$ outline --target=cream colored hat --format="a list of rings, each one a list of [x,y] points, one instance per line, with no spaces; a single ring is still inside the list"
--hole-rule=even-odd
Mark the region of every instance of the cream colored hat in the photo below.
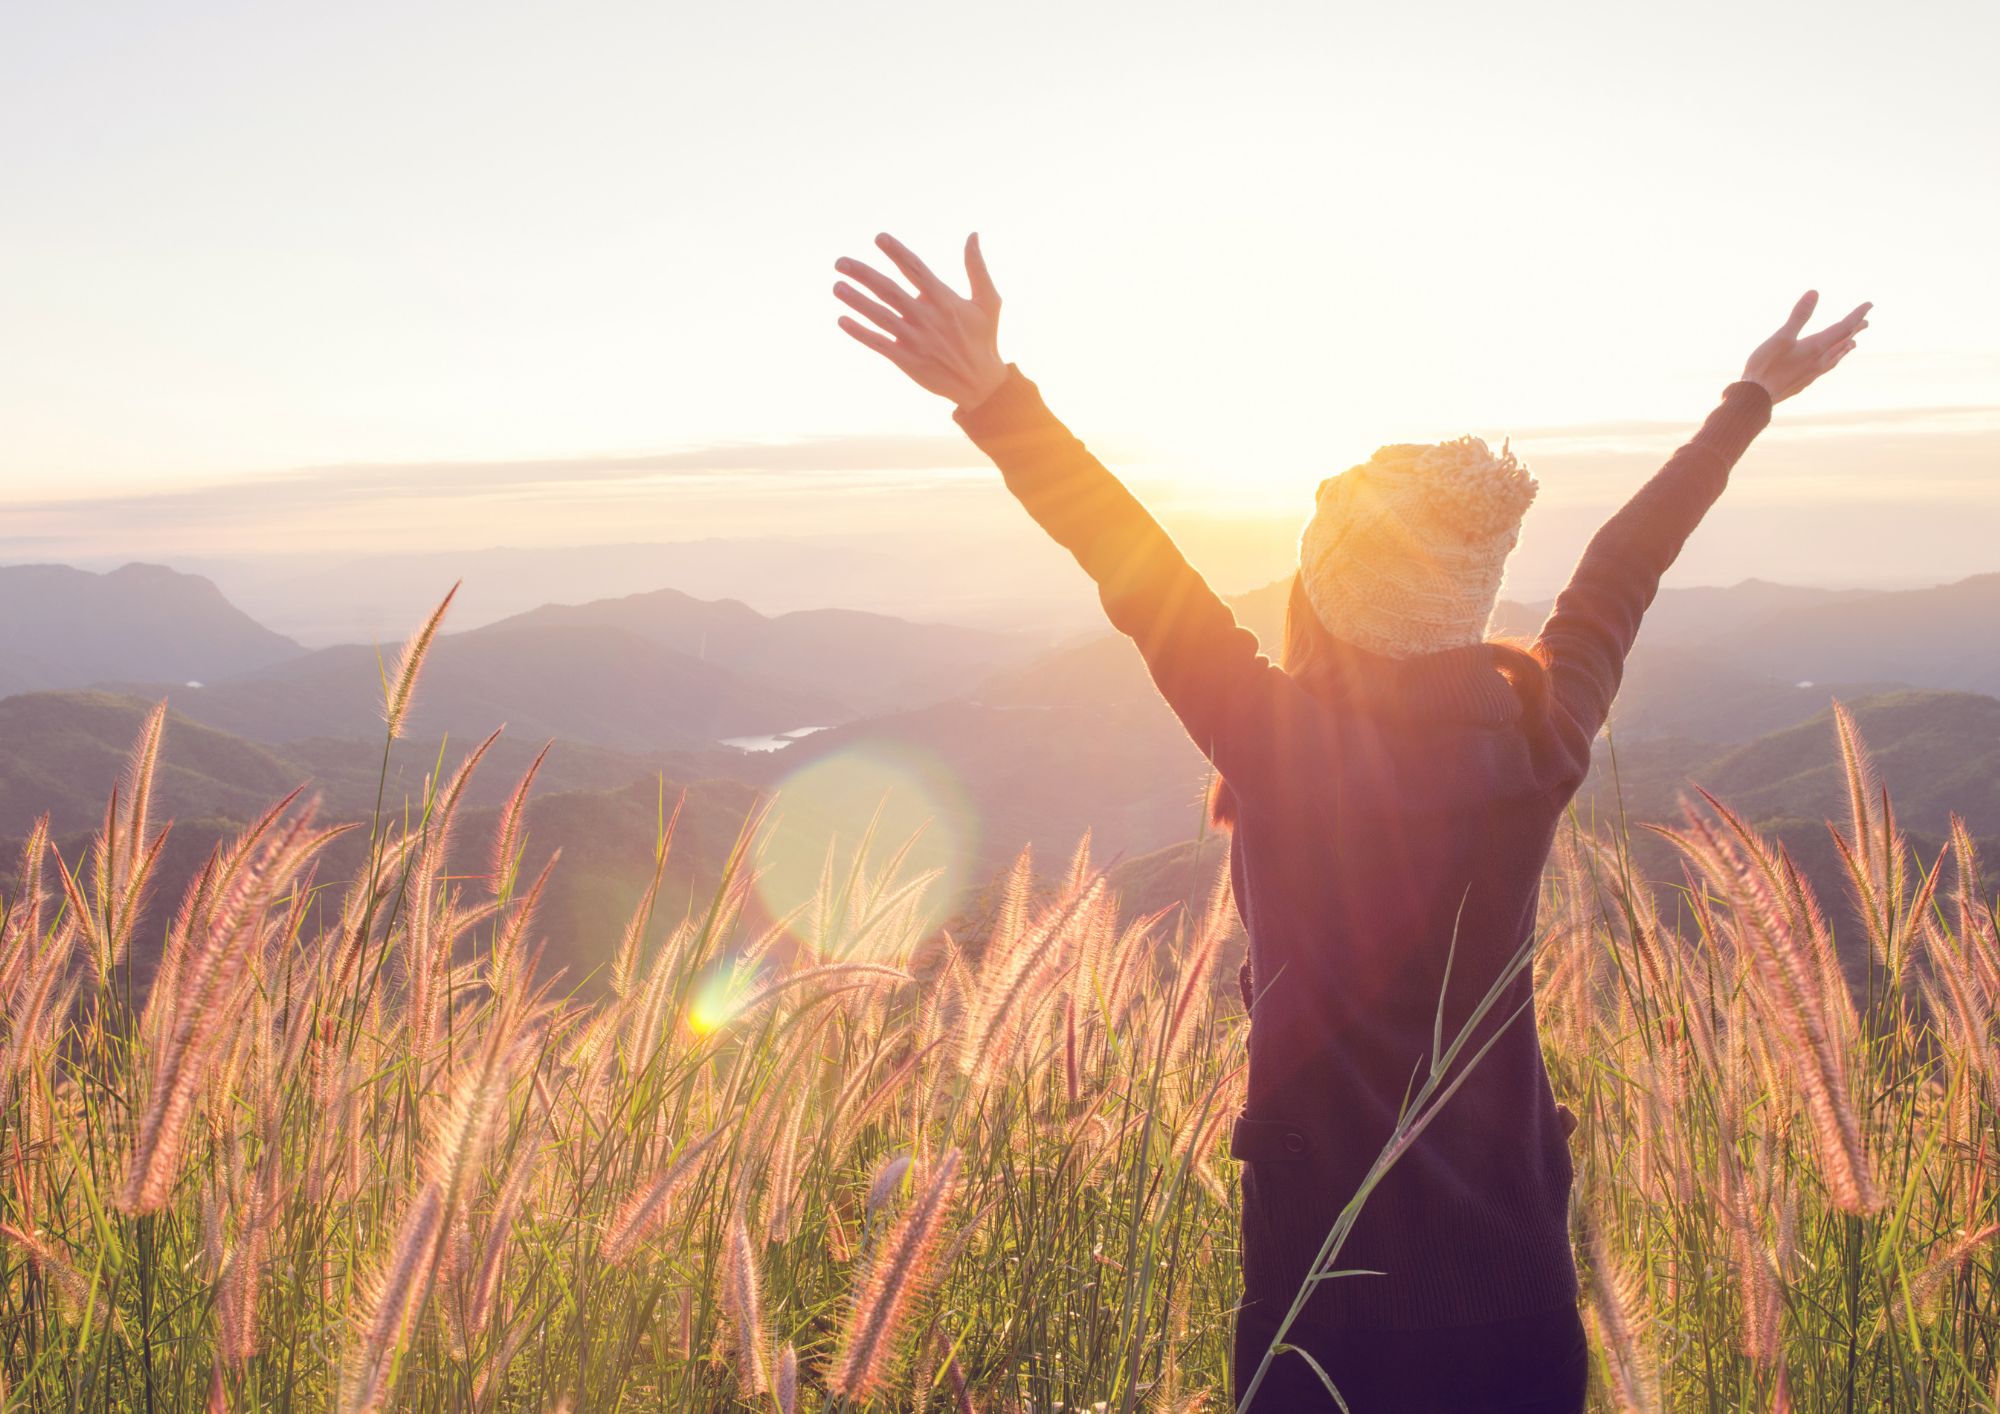
[[[1495,604],[1507,558],[1518,541],[1521,521],[1539,486],[1505,446],[1497,459],[1481,439],[1465,437],[1433,446],[1399,445],[1380,448],[1370,460],[1320,484],[1315,512],[1301,536],[1301,571],[1308,597],[1321,623],[1334,637],[1373,653],[1403,659],[1480,643]]]

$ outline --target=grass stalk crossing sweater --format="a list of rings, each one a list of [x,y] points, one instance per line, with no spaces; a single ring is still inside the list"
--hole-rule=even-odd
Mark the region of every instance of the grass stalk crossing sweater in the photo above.
[[[1237,797],[1230,861],[1235,901],[1249,936],[1254,997],[1247,1102],[1231,1146],[1243,1167],[1243,1268],[1246,1301],[1290,1305],[1336,1216],[1357,1189],[1427,1067],[1454,935],[1442,1034],[1452,1037],[1533,932],[1540,881],[1560,816],[1584,778],[1642,616],[1686,538],[1725,487],[1730,469],[1771,416],[1769,394],[1753,383],[1732,384],[1702,429],[1595,535],[1539,636],[1550,672],[1547,705],[1531,719],[1484,645],[1397,662],[1353,650],[1341,663],[1341,685],[1314,696],[1272,663],[1139,502],[1046,408],[1034,384],[1015,371],[987,401],[956,416],[1034,519],[1091,574],[1112,624],[1137,642],[1159,691]],[[1572,1166],[1534,1028],[1531,975],[1523,973],[1487,1019],[1491,1026],[1528,1004],[1367,1203],[1337,1265],[1383,1273],[1322,1282],[1307,1312],[1313,1323],[1367,1329],[1428,1329],[1500,1320],[1565,1306],[1577,1295],[1566,1217]]]

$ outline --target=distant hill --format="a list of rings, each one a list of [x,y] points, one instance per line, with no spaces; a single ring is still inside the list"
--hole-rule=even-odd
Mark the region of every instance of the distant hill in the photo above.
[[[537,871],[557,848],[564,853],[543,900],[538,935],[550,938],[549,967],[570,967],[574,981],[600,972],[650,874],[661,799],[671,811],[685,787],[688,797],[670,860],[661,916],[663,927],[680,918],[692,894],[710,889],[759,791],[746,783],[702,778],[705,758],[639,757],[558,741],[541,769],[527,817],[527,869]],[[325,738],[266,747],[200,725],[171,713],[155,780],[155,827],[174,820],[135,945],[135,971],[141,985],[149,978],[165,926],[186,887],[214,847],[301,784],[321,800],[322,822],[368,821],[376,804],[382,761],[381,745]],[[45,811],[57,849],[73,869],[83,858],[151,702],[100,692],[22,694],[0,701],[0,894],[13,895],[22,836]],[[543,743],[505,736],[489,752],[468,790],[450,870],[474,888],[484,871],[498,809]],[[397,742],[384,799],[392,815],[421,799],[425,777],[439,766],[453,772],[476,741]],[[344,884],[364,858],[358,833],[338,840],[321,861],[320,883]],[[750,923],[765,916],[753,903]]]
[[[1017,636],[939,624],[920,624],[885,615],[840,609],[803,610],[768,618],[736,600],[704,601],[674,589],[576,605],[546,605],[475,631],[479,634],[502,634],[520,628],[610,628],[629,633],[687,656],[835,697],[861,712],[913,707],[956,697],[997,668],[1025,661],[1040,651],[1040,645]]]
[[[1977,576],[1937,588],[1881,594],[1856,602],[1789,609],[1715,638],[1712,645],[1783,677],[1820,680],[1887,679],[1924,687],[2000,694],[2000,573]]]
[[[563,737],[625,752],[702,750],[726,737],[768,734],[845,720],[854,715],[846,703],[825,693],[706,662],[613,626],[521,626],[440,637],[431,649],[408,724],[412,736],[482,737],[504,724],[516,738]],[[261,742],[283,741],[315,735],[375,739],[381,731],[382,674],[393,669],[396,650],[350,645],[323,650],[198,690],[166,688],[156,684],[115,684],[116,689],[151,697],[168,696],[191,719]]]
[[[1747,581],[1729,588],[1663,590],[1647,616],[1634,651],[1614,725],[1626,738],[1684,734],[1715,740],[1741,740],[1786,724],[1790,688],[1846,698],[1902,688],[2000,693],[2000,574],[1986,574],[1930,589],[1899,591],[1825,591]],[[1508,633],[1533,634],[1550,606],[1502,603],[1496,624]]]
[[[1737,656],[1702,647],[1648,643],[1643,637],[1627,662],[1623,682],[1609,722],[1615,740],[1625,742],[1672,736],[1695,737],[1718,742],[1742,742],[1798,723],[1823,710],[1830,699],[1846,701],[1905,689],[1900,680],[1851,682],[1794,680],[1755,670]]]
[[[44,812],[57,835],[97,828],[107,798],[121,776],[130,747],[153,703],[141,697],[89,691],[22,694],[0,700],[0,835],[19,836]],[[262,745],[200,724],[171,710],[155,785],[155,811],[162,817],[248,821],[299,785],[322,797],[329,817],[358,818],[374,810],[383,766],[382,743],[326,738]],[[536,780],[537,794],[616,787],[663,772],[680,780],[710,774],[734,756],[620,753],[572,741],[557,741]],[[462,737],[448,743],[406,738],[395,743],[384,797],[390,809],[421,795],[424,779],[441,768],[448,774],[482,738]],[[545,742],[510,733],[494,745],[469,791],[468,804],[477,807],[501,803]]]
[[[173,682],[212,681],[300,656],[306,651],[293,641],[263,627],[232,606],[208,579],[159,566],[134,563],[102,575],[61,565],[0,566],[0,694],[84,686],[113,679]]]
[[[1692,780],[1754,821],[1783,818],[1814,820],[1845,816],[1847,804],[1830,709],[1823,709],[1808,721],[1734,747],[1675,737],[1617,747],[1615,791],[1610,748],[1600,744],[1596,768],[1578,806],[1614,818],[1621,797],[1627,817],[1638,822],[1678,820],[1678,800]],[[2000,835],[2000,699],[1969,692],[1903,692],[1849,700],[1848,705],[1905,827],[1942,836],[1956,812],[1976,835]]]
[[[1021,667],[995,674],[979,687],[976,700],[990,706],[1098,706],[1150,702],[1165,710],[1135,645],[1124,635],[1108,630],[1059,646]],[[1291,584],[1289,577],[1260,589],[1225,598],[1240,624],[1256,634],[1264,654],[1276,660],[1282,653],[1283,622]]]
[[[1833,590],[1776,584],[1752,578],[1727,587],[1706,586],[1662,589],[1646,614],[1639,642],[1647,647],[1700,643],[1763,623],[1778,614],[1804,609],[1835,608],[1882,595],[1883,590]],[[1504,600],[1497,606],[1494,631],[1510,636],[1533,637],[1553,606],[1553,599],[1526,603]]]
[[[969,880],[975,884],[1010,863],[1024,845],[1032,845],[1041,863],[1057,869],[1087,829],[1092,832],[1100,859],[1147,853],[1195,834],[1207,765],[1156,695],[1151,699],[1097,705],[1000,707],[958,702],[872,718],[812,735],[769,755],[745,758],[744,778],[780,786],[788,775],[846,755],[885,760],[917,780],[956,837],[970,843]]]

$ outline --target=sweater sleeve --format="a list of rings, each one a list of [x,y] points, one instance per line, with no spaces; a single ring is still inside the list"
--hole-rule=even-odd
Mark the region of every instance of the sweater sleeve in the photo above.
[[[1700,429],[1593,537],[1542,629],[1540,639],[1548,657],[1554,694],[1582,734],[1582,752],[1606,719],[1621,682],[1624,663],[1665,571],[1674,563],[1686,539],[1726,487],[1729,471],[1772,416],[1767,390],[1752,382],[1738,382],[1725,389],[1722,402]]]
[[[1196,743],[1225,776],[1231,776],[1230,723],[1258,697],[1283,688],[1283,673],[1262,656],[1255,635],[1236,624],[1232,611],[1191,566],[1165,531],[1111,472],[1046,408],[1036,386],[1011,365],[1007,381],[981,405],[955,413],[956,421],[1001,470],[1006,485],[1040,526],[1072,555],[1098,586],[1101,601],[1114,627],[1134,639],[1158,688]]]

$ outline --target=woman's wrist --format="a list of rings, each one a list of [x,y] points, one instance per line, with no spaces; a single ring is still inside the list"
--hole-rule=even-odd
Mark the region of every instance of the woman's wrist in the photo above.
[[[991,398],[1007,380],[1010,365],[996,361],[992,366],[981,368],[970,382],[963,396],[954,400],[958,411],[970,412]]]

